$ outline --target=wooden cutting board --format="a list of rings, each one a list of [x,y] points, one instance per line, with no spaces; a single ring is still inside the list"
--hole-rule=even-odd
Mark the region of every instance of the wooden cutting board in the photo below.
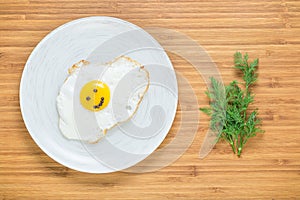
[[[300,199],[300,65],[300,0],[268,0],[262,1],[220,0],[196,1],[149,0],[145,1],[131,0],[126,1],[96,0],[85,1],[80,0],[0,0],[0,96],[0,199]],[[187,35],[203,46],[211,56],[218,67],[226,84],[237,77],[235,71],[232,67],[234,51],[248,52],[251,58],[260,57],[259,80],[255,87],[255,106],[259,108],[265,133],[249,140],[240,159],[232,153],[230,148],[225,142],[217,144],[211,153],[203,161],[198,158],[199,150],[207,130],[209,119],[202,114],[197,134],[191,146],[176,162],[158,171],[144,174],[135,174],[120,172],[109,174],[88,174],[75,171],[58,164],[41,151],[31,138],[22,120],[19,104],[19,84],[23,68],[29,55],[38,42],[53,29],[73,19],[96,15],[118,17],[142,27],[161,27],[175,30]],[[186,77],[197,95],[199,106],[208,105],[208,100],[205,96],[206,84],[191,65],[178,55],[170,53],[170,57],[176,70]],[[179,108],[173,127],[162,145],[165,145],[173,139],[179,127],[181,112]]]

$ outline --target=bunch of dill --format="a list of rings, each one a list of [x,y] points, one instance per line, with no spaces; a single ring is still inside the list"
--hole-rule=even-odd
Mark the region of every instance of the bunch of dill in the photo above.
[[[240,156],[243,148],[248,139],[263,131],[259,126],[261,125],[261,121],[257,117],[258,113],[256,109],[251,112],[248,111],[248,107],[254,100],[254,96],[251,91],[251,88],[257,79],[257,69],[259,60],[257,59],[250,63],[248,61],[248,54],[243,55],[239,52],[234,53],[234,67],[242,72],[244,83],[240,83],[235,80],[228,85],[224,87],[221,82],[217,81],[214,77],[211,77],[211,85],[206,93],[210,100],[210,107],[206,108],[200,108],[200,110],[211,117],[210,126],[211,130],[217,133],[217,141],[223,139],[231,145],[233,152]]]

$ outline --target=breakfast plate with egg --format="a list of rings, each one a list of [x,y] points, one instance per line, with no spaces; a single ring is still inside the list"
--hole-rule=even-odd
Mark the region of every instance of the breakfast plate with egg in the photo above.
[[[23,72],[20,85],[20,104],[23,118],[28,131],[38,146],[51,158],[65,166],[79,171],[93,173],[106,173],[128,169],[145,159],[157,149],[167,135],[172,125],[176,113],[178,98],[176,75],[171,62],[166,53],[157,41],[149,34],[141,28],[129,22],[116,18],[99,16],[79,19],[64,24],[51,32],[38,44],[29,57]]]

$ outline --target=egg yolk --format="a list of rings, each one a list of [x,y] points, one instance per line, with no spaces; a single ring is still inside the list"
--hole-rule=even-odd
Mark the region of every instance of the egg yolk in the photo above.
[[[95,112],[99,111],[105,108],[108,104],[110,100],[110,92],[109,88],[106,84],[102,82],[97,80],[93,80],[85,84],[82,88],[80,94],[80,101],[82,105],[84,108],[89,110]]]

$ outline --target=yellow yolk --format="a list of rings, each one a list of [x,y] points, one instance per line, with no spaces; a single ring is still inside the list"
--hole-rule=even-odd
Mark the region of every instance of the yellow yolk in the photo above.
[[[89,110],[95,112],[99,111],[105,108],[108,104],[110,100],[110,92],[109,88],[106,84],[102,82],[97,80],[93,80],[84,85],[81,90],[80,95],[80,101],[82,105],[84,108]]]

